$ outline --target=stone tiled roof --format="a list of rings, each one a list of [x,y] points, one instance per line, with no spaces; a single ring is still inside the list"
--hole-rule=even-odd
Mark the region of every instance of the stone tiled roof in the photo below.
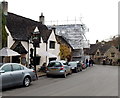
[[[6,18],[7,22],[6,24],[8,29],[10,32],[14,40],[24,41],[28,41],[28,40],[30,37],[32,32],[34,31],[35,27],[38,27],[40,34],[41,32],[41,36],[42,36],[44,41],[46,41],[48,37],[49,36],[47,35],[51,35],[49,34],[45,34],[49,32],[47,26],[44,25],[39,22],[32,20],[28,18],[26,18],[22,16],[17,15],[9,12]],[[46,35],[47,37],[45,37]]]
[[[102,45],[100,44],[90,44],[90,49],[86,51],[89,51],[90,56],[91,55],[94,55],[96,53],[97,49],[100,49],[98,48]],[[89,52],[87,52],[87,53],[88,53]]]
[[[101,53],[102,54],[103,54],[112,46],[108,44],[101,45],[103,44],[99,43],[97,44],[92,44],[91,43],[90,48],[91,49],[87,50],[87,54],[88,53],[91,55],[95,55],[96,52],[99,48],[99,50]]]
[[[60,43],[65,43],[66,44],[73,49],[73,48],[63,36],[56,35],[57,42]]]
[[[104,44],[106,45],[101,46],[99,49],[101,53],[102,54],[103,54],[112,46],[108,44]]]
[[[64,36],[69,44],[71,45],[73,49],[81,49],[83,46],[84,32],[86,32],[86,29],[84,29],[85,25],[81,24],[69,24],[65,25],[57,25],[55,26],[56,30],[56,34],[62,36]]]

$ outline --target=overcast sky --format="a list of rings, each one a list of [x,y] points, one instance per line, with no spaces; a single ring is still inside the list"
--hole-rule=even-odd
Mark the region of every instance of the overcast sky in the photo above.
[[[8,1],[8,11],[25,17],[38,21],[42,11],[45,17],[46,25],[49,23],[50,24],[60,24],[61,22],[65,24],[68,22],[62,20],[74,20],[75,21],[72,22],[69,21],[68,23],[81,23],[80,20],[81,19],[80,17],[82,17],[82,21],[89,29],[89,32],[86,33],[86,36],[89,41],[90,39],[90,43],[95,43],[96,40],[100,40],[99,41],[110,38],[113,36],[118,34],[118,1],[120,0],[5,0]],[[55,23],[47,21],[57,21],[57,20],[59,21]],[[76,21],[75,20],[79,20],[80,21],[74,22]],[[1,1],[3,0],[0,0]]]

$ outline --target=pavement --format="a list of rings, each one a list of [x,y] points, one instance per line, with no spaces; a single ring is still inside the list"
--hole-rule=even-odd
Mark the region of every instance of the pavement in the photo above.
[[[43,72],[37,72],[37,76],[40,77],[45,76],[47,74]]]

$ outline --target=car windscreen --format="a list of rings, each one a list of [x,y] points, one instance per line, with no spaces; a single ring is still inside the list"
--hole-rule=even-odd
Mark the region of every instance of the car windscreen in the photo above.
[[[78,64],[75,62],[69,62],[68,65],[71,66],[76,66]]]
[[[48,67],[61,67],[62,66],[60,62],[50,62],[48,65]]]

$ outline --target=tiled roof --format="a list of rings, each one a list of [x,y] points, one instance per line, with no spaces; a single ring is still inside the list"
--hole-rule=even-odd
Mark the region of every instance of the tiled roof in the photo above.
[[[72,47],[68,42],[63,36],[56,35],[57,42],[60,43],[61,42],[66,44],[73,49]]]
[[[14,40],[28,41],[28,38],[30,38],[32,32],[34,31],[35,27],[38,27],[39,31],[42,35],[42,36],[46,35],[48,35],[44,33],[48,32],[48,28],[44,25],[39,22],[32,20],[28,18],[23,17],[9,12],[6,18],[7,22],[7,24],[6,24],[8,29],[10,32]],[[47,40],[45,39],[47,38],[43,37],[44,40]]]
[[[100,49],[98,48],[102,45],[100,44],[90,44],[90,49],[86,51],[89,51],[90,56],[91,55],[94,55],[96,53],[97,49]],[[87,52],[87,53],[88,53],[89,52]]]
[[[103,54],[112,46],[108,44],[104,44],[106,45],[101,46],[99,49],[102,54]]]
[[[100,43],[96,44],[92,44],[90,45],[90,49],[86,51],[90,51],[89,52],[90,55],[94,55],[98,49],[100,49],[98,50],[102,53],[100,54],[104,54],[111,46],[110,44],[105,44],[103,45]]]

